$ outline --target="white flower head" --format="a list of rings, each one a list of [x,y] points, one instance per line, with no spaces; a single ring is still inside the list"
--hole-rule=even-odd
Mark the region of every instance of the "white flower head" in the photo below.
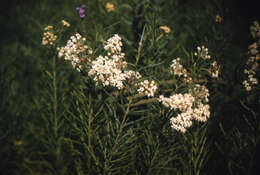
[[[157,86],[157,85],[154,80],[150,81],[146,80],[143,81],[139,83],[138,93],[143,93],[149,97],[153,97],[158,87]]]

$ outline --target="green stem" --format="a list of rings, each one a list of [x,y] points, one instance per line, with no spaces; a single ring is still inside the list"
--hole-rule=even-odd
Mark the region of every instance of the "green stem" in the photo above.
[[[89,108],[88,113],[89,111],[88,124],[88,146],[91,152],[93,153],[93,150],[91,144],[91,132],[92,134],[91,130],[92,118],[92,112],[90,108],[91,104],[91,97],[89,94]],[[91,161],[90,156],[88,156],[88,171],[90,171],[90,169]]]
[[[57,93],[56,78],[56,58],[54,55],[53,60],[53,89],[54,87],[53,96],[53,116],[54,126],[54,130],[55,138],[57,138]]]
[[[105,166],[104,174],[107,175],[105,174],[110,174],[106,172],[110,171],[108,170],[109,166],[109,162],[110,163],[114,153],[117,148],[118,144],[119,138],[124,127],[124,125],[126,121],[127,116],[129,112],[132,101],[132,98],[130,98],[129,103],[128,103],[126,111],[123,117],[123,119],[120,125],[115,141],[110,153],[110,154],[108,158],[108,162]]]
[[[199,175],[198,168],[198,160],[199,162],[198,157],[198,130],[196,130],[196,131],[193,135],[193,143],[194,141],[193,146],[193,159],[192,157],[193,165],[193,174],[195,175]]]
[[[141,55],[141,51],[143,46],[143,40],[146,26],[146,24],[143,29],[141,38],[139,44],[138,51],[138,55],[137,56],[135,65],[137,65]]]

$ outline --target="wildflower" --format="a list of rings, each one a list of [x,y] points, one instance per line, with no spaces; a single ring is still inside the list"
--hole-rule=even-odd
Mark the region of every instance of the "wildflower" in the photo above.
[[[192,120],[196,120],[201,122],[205,122],[210,116],[210,107],[208,104],[204,104],[204,102],[208,103],[208,95],[209,97],[208,89],[204,86],[198,85],[197,84],[193,90],[189,89],[189,93],[181,94],[175,94],[169,97],[165,97],[162,95],[159,96],[158,101],[162,103],[164,106],[169,107],[169,108],[178,112],[177,117],[173,117],[170,119],[171,127],[175,129],[184,133],[188,127],[189,128],[192,124]]]
[[[53,26],[49,26],[51,25],[47,26],[43,29],[47,31],[48,30],[54,29],[53,28]]]
[[[140,86],[137,91],[140,93],[143,93],[149,97],[154,96],[155,93],[157,89],[157,85],[156,85],[155,81],[152,80],[150,83],[148,80],[144,80],[144,81],[139,83],[139,87]]]
[[[170,98],[165,97],[162,95],[160,95],[159,99],[158,99],[161,103],[167,107],[171,108],[169,109],[177,110],[177,109],[181,111],[185,111],[189,108],[191,108],[193,103],[195,100],[195,99],[190,93],[186,93],[184,94],[175,94],[169,97]]]
[[[166,33],[170,33],[171,31],[171,29],[169,27],[165,26],[161,26],[160,29],[164,31]]]
[[[70,25],[67,21],[63,20],[61,21],[63,25],[63,26],[68,27],[70,27]]]
[[[216,21],[217,23],[221,23],[223,21],[222,17],[219,16],[221,15],[216,15]]]
[[[170,33],[171,31],[171,29],[167,26],[160,26],[160,29],[166,34]]]
[[[106,86],[111,86],[116,88],[120,90],[121,89],[125,87],[123,82],[134,78],[138,79],[142,77],[141,76],[139,72],[137,72],[129,70],[125,70],[127,63],[124,59],[125,55],[122,51],[121,46],[122,46],[121,37],[117,34],[115,34],[115,35],[107,40],[104,46],[104,48],[107,52],[107,56],[101,56],[101,55],[94,60],[90,63],[91,68],[88,73],[89,76],[93,77],[93,79],[96,83],[96,85],[100,84],[105,87]]]
[[[79,13],[81,19],[83,19],[85,16],[85,10],[83,9],[87,6],[84,4],[82,4],[80,8],[79,6],[77,7],[76,8],[76,9]]]
[[[70,40],[68,40],[66,45],[65,47],[57,48],[58,52],[59,50],[58,57],[64,57],[65,60],[69,60],[73,66],[75,68],[79,71],[81,71],[83,67],[82,66],[81,64],[85,61],[91,62],[86,54],[87,49],[90,50],[86,44],[85,43],[86,39],[83,37],[78,33],[74,34],[76,35],[70,37]]]
[[[211,63],[211,66],[208,72],[209,72],[212,78],[218,78],[220,70],[220,65],[217,65],[219,64],[215,61]]]
[[[175,129],[184,133],[185,133],[187,128],[189,128],[192,124],[192,112],[193,114],[192,106],[195,100],[195,98],[189,93],[185,93],[187,94],[175,94],[173,95],[168,98],[161,95],[160,96],[158,100],[164,105],[167,107],[170,107],[170,109],[180,111],[180,113],[176,116],[178,117],[173,117],[170,119],[171,127]]]
[[[186,83],[192,83],[193,81],[192,77],[184,77],[183,81]]]
[[[194,97],[199,101],[207,102],[209,101],[208,99],[209,95],[209,91],[206,87],[206,86],[198,84],[195,84],[195,87],[193,89],[189,89],[189,93],[192,94],[193,94]]]
[[[54,34],[53,30],[53,26],[47,26],[44,28],[45,32],[43,33],[42,44],[42,45],[46,45],[50,46],[54,45],[55,40],[56,42],[57,37],[58,36]]]
[[[187,129],[188,128],[192,126],[192,122],[191,118],[192,114],[192,110],[188,110],[188,111],[178,114],[177,117],[173,117],[170,119],[171,127],[177,130],[177,131],[181,131],[181,132],[185,133]]]
[[[113,4],[109,2],[106,3],[106,8],[107,12],[113,12],[115,9],[114,4]]]
[[[198,107],[193,109],[192,115],[192,119],[196,120],[200,122],[206,122],[207,120],[210,116],[210,107],[207,103],[206,105],[200,102],[198,105]]]
[[[115,34],[114,36],[108,39],[105,46],[104,47],[105,50],[108,51],[108,55],[109,53],[112,54],[110,53],[115,54],[116,54],[121,52],[121,48],[122,44],[121,39],[118,34]]]
[[[253,38],[257,38],[258,37],[259,39],[260,35],[260,26],[258,22],[256,21],[254,21],[253,24],[254,25],[250,27],[250,30]]]
[[[251,91],[252,89],[252,87],[246,79],[245,81],[244,79],[243,84],[247,91]]]
[[[184,66],[180,64],[180,58],[176,58],[178,59],[174,59],[172,62],[171,66],[170,66],[172,69],[172,73],[175,75],[187,77],[187,70],[183,67]]]
[[[23,144],[24,143],[20,140],[16,141],[15,140],[15,145],[19,146]]]
[[[104,86],[111,86],[121,89],[124,87],[123,82],[126,78],[125,74],[124,74],[122,69],[125,68],[125,67],[127,63],[124,61],[120,60],[112,59],[107,56],[100,56],[95,59],[95,60],[91,62],[91,68],[89,72],[88,73],[89,76],[92,76],[94,81],[96,81],[96,85],[98,85],[100,83]]]
[[[205,60],[206,59],[210,59],[211,57],[208,53],[208,48],[207,48],[204,46],[199,47],[198,45],[197,50],[198,51],[194,53],[194,55],[200,57]]]
[[[141,74],[138,72],[130,70],[125,71],[123,72],[125,73],[127,78],[129,79],[133,78],[134,79],[138,79],[142,78]]]
[[[244,70],[244,72],[247,76],[247,80],[244,80],[243,83],[244,86],[247,91],[251,91],[252,90],[254,86],[258,84],[258,79],[254,76],[256,76],[256,71],[258,70],[259,66],[258,60],[260,59],[259,51],[260,41],[260,26],[258,22],[256,21],[255,21],[253,26],[250,27],[251,33],[253,37],[254,38],[258,40],[258,41],[255,42],[248,47],[248,52],[249,56],[247,61],[246,63],[246,67]]]

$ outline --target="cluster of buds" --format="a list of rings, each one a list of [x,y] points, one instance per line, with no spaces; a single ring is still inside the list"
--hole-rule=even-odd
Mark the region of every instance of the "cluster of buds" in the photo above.
[[[87,55],[92,53],[92,50],[88,48],[89,47],[85,44],[86,42],[86,38],[82,37],[79,33],[74,34],[76,35],[70,37],[70,40],[68,40],[66,46],[64,47],[57,48],[58,52],[59,50],[58,56],[60,57],[64,57],[65,60],[70,60],[73,66],[73,67],[79,71],[83,70],[82,63],[86,61],[90,62],[90,60]],[[88,49],[88,54],[86,54],[86,53]]]
[[[252,36],[254,39],[259,38],[260,38],[260,26],[258,22],[256,21],[253,22],[254,25],[250,27],[250,29]]]
[[[115,11],[115,8],[113,3],[107,2],[106,4],[106,8],[107,12],[111,12]]]
[[[143,77],[141,75],[139,72],[131,70],[125,70],[124,73],[125,74],[127,79],[130,80],[134,80],[135,81]]]
[[[208,53],[208,48],[204,47],[206,46],[199,47],[198,45],[197,50],[198,51],[194,53],[194,55],[199,57],[200,58],[205,59],[203,60],[207,59],[210,59],[211,57]]]
[[[243,83],[244,86],[247,91],[251,91],[252,90],[254,86],[258,84],[258,80],[256,77],[256,73],[259,68],[260,53],[259,51],[260,45],[260,27],[258,23],[258,22],[255,21],[253,26],[250,27],[251,32],[252,36],[256,41],[248,47],[249,50],[248,55],[249,53],[249,57],[246,63],[246,67],[244,70],[244,72],[247,76],[247,80],[244,80]]]
[[[216,21],[217,23],[221,23],[223,20],[221,16],[220,15],[216,15]]]
[[[193,81],[192,77],[184,77],[183,81],[188,84],[192,83]]]
[[[220,69],[220,65],[215,61],[211,63],[209,71],[208,71],[212,78],[218,78],[219,77]]]
[[[168,36],[168,35],[171,31],[171,29],[167,26],[160,26],[160,28],[159,28],[162,32],[163,33],[159,36]]]
[[[43,33],[42,44],[42,45],[53,46],[55,41],[56,41],[57,37],[57,35],[55,35],[53,30],[53,26],[49,26],[51,25],[48,26],[44,28],[45,32]]]
[[[182,76],[183,77],[183,81],[186,83],[192,83],[193,80],[191,76],[190,78],[187,73],[187,71],[184,67],[180,62],[180,58],[176,58],[178,59],[174,59],[172,62],[171,67],[170,65],[171,69],[171,73],[180,77]]]
[[[156,85],[155,81],[152,80],[152,81],[145,80],[139,83],[138,93],[142,94],[143,93],[149,97],[153,97],[157,89],[157,83]]]
[[[178,59],[174,59],[172,62],[172,63],[170,67],[172,68],[171,71],[174,75],[187,77],[187,71],[180,62],[180,58],[176,58]]]
[[[70,27],[70,23],[66,22],[68,21],[62,20],[61,22],[63,26],[68,27]]]
[[[195,88],[194,86],[193,89],[189,89],[189,93],[193,94],[193,96],[199,101],[208,103],[207,102],[209,101],[208,96],[209,98],[209,91],[206,87],[206,86],[198,84],[195,84]]]

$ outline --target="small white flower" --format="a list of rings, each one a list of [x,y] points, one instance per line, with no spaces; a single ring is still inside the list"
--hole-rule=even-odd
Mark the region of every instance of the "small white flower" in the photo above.
[[[83,69],[83,66],[79,64],[82,64],[80,63],[88,59],[86,53],[87,48],[88,50],[88,46],[86,45],[85,44],[86,39],[83,37],[78,33],[74,34],[76,35],[70,37],[70,40],[68,40],[66,45],[65,47],[61,47],[59,50],[58,56],[61,57],[65,56],[64,57],[64,59],[67,60],[71,61],[72,66],[77,70],[80,71]],[[84,55],[86,56],[81,56]]]
[[[150,83],[148,80],[144,80],[144,81],[139,83],[139,87],[137,91],[140,93],[143,93],[149,97],[153,97],[157,89],[157,85],[156,85],[155,81],[152,80]]]

